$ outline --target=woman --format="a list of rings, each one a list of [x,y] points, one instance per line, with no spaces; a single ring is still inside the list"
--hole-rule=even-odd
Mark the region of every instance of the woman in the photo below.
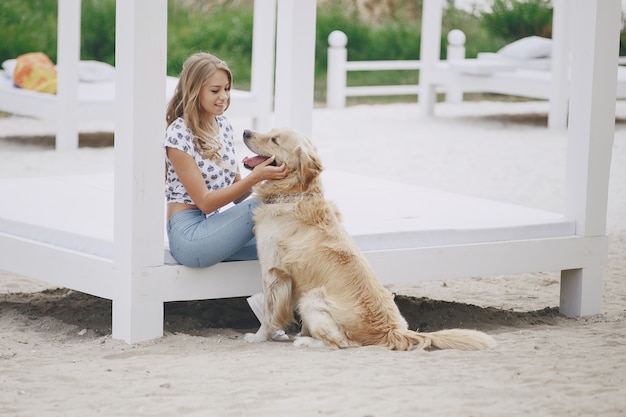
[[[229,106],[232,75],[226,63],[209,53],[196,53],[185,61],[176,90],[167,107],[166,119],[167,125],[165,142],[166,156],[166,171],[167,231],[172,255],[180,264],[191,267],[207,267],[222,261],[257,259],[256,246],[253,234],[252,210],[257,204],[254,199],[249,199],[253,185],[264,180],[281,179],[286,176],[286,165],[271,166],[272,158],[254,168],[245,178],[241,177],[235,153],[232,127],[223,114]],[[232,207],[221,210],[231,203],[236,203]]]

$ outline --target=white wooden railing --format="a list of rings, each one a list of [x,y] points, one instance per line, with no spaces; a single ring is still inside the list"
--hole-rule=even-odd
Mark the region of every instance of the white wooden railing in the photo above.
[[[327,98],[327,108],[341,108],[345,107],[347,97],[368,96],[380,96],[419,95],[419,84],[360,86],[347,86],[347,75],[349,71],[368,71],[397,70],[420,71],[422,64],[419,60],[395,60],[373,61],[347,61],[347,47],[348,40],[347,36],[343,31],[335,30],[328,37]],[[456,29],[449,32],[448,39],[447,55],[448,59],[463,59],[465,55],[465,45],[466,35],[461,31]],[[446,101],[462,102],[462,91],[447,89],[446,94]]]

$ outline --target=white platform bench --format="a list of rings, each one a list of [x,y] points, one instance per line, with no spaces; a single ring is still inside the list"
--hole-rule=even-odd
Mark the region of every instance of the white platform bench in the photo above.
[[[336,171],[323,173],[327,198],[339,206],[345,226],[362,251],[377,251],[407,248],[428,247],[569,236],[575,234],[575,224],[561,214],[416,186],[371,178]],[[0,180],[0,194],[8,196],[21,196],[18,201],[0,206],[0,232],[111,260],[113,256],[113,200],[114,194],[113,173],[74,176],[30,177]],[[166,249],[164,264],[177,264]],[[42,200],[47,208],[42,209]]]
[[[374,179],[336,171],[327,171],[323,175],[327,198],[339,205],[345,227],[365,254],[383,283],[407,283],[427,280],[586,267],[606,244],[604,239],[592,241],[575,237],[575,223],[561,214],[399,183]],[[2,267],[55,284],[113,300],[113,315],[118,301],[128,297],[115,275],[113,232],[114,182],[113,173],[75,176],[30,177],[0,180],[0,195],[19,197],[0,204],[0,251],[3,255]],[[143,289],[132,302],[140,310],[145,309],[145,319],[162,328],[163,302],[201,299],[209,299],[250,295],[261,290],[261,276],[258,261],[229,262],[202,269],[193,269],[174,264],[165,242],[163,263],[143,269],[139,283]]]

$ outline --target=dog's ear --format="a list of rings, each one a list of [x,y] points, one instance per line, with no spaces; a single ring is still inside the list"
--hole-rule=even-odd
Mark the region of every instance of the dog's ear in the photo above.
[[[300,146],[295,149],[298,163],[297,170],[298,179],[305,189],[308,187],[312,180],[319,176],[323,169],[321,162],[317,156],[303,150],[304,149]]]

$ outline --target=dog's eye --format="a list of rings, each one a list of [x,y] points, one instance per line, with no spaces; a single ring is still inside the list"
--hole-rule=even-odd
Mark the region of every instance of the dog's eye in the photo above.
[[[278,143],[278,138],[276,137],[272,137],[271,140],[273,143],[277,145]]]

